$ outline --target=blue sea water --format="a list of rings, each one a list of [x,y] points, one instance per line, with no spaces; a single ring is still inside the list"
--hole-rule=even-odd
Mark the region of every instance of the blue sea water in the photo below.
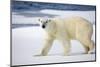
[[[96,10],[96,6],[92,5],[83,5],[71,4],[67,4],[55,3],[51,3],[37,2],[23,1],[12,1],[11,6],[13,11],[18,10],[36,10],[49,9],[63,10],[72,10],[77,11],[75,10],[82,11],[91,11],[91,10],[95,11]]]
[[[38,24],[12,24],[12,26],[10,26],[14,29],[17,28],[28,27],[37,26],[41,26]]]

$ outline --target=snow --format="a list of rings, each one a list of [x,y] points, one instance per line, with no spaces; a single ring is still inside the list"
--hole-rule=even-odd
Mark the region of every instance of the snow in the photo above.
[[[41,27],[37,26],[32,26],[34,27],[28,27],[18,28],[12,29],[12,65],[19,65],[36,64],[53,63],[64,62],[68,62],[85,61],[94,61],[95,59],[95,54],[84,54],[85,51],[83,47],[80,42],[76,41],[77,40],[72,40],[71,43],[71,51],[69,56],[62,56],[63,52],[63,48],[61,43],[59,41],[55,40],[51,49],[48,55],[49,56],[35,56],[39,54],[40,54],[41,50],[43,47],[44,37],[46,36],[45,32]],[[95,21],[95,12],[93,11],[65,11],[47,10],[41,10],[40,13],[47,14],[55,15],[56,16],[57,14],[57,17],[72,16],[77,16],[75,15],[81,16],[87,19],[91,22],[94,23]],[[36,19],[40,17],[37,15],[33,17],[28,17],[23,15],[19,15],[15,12],[13,12],[12,15],[12,24],[33,24],[38,23]],[[92,41],[93,39],[95,43],[95,26],[93,23],[93,32],[94,32],[92,37]],[[28,13],[32,13],[32,10],[31,12],[29,11]],[[35,13],[34,11],[33,13]]]
[[[46,35],[45,36],[45,32],[42,28],[38,27],[28,27],[26,28],[20,28],[16,29],[18,28],[12,30],[12,64],[15,65],[31,64],[39,64],[44,63],[63,62],[67,62],[82,61],[86,61],[95,60],[95,56],[94,54],[84,56],[86,55],[84,53],[85,51],[83,47],[78,41],[74,40],[71,41],[71,45],[72,43],[71,48],[72,46],[70,56],[67,57],[66,55],[66,57],[62,56],[62,51],[63,53],[62,49],[63,50],[61,42],[60,44],[59,41],[56,40],[53,44],[53,45],[50,51],[48,56],[44,57],[40,56],[34,56],[40,54],[40,52],[43,46],[44,38]],[[58,60],[55,60],[56,59]]]
[[[16,11],[15,13],[14,11],[12,14],[12,24],[36,24],[37,22],[37,18],[35,17],[36,18],[30,17],[26,17],[22,15],[17,15]],[[33,22],[36,21],[35,23]]]

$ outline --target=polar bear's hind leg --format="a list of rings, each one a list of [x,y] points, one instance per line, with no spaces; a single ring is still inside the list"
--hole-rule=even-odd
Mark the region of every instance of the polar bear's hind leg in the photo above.
[[[82,37],[84,38],[78,38],[78,39],[80,42],[84,47],[86,52],[84,53],[91,53],[91,52],[94,48],[94,44],[92,40],[91,41],[91,37],[85,36]]]

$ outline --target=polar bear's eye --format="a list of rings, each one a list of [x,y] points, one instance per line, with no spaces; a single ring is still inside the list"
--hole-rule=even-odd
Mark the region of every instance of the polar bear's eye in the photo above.
[[[49,21],[44,22],[47,23]]]
[[[40,20],[41,24],[42,23],[44,22]]]

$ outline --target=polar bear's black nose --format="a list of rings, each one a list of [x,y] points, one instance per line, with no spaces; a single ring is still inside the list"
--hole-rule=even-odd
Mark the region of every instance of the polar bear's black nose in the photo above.
[[[42,25],[42,28],[45,28],[45,25]]]

